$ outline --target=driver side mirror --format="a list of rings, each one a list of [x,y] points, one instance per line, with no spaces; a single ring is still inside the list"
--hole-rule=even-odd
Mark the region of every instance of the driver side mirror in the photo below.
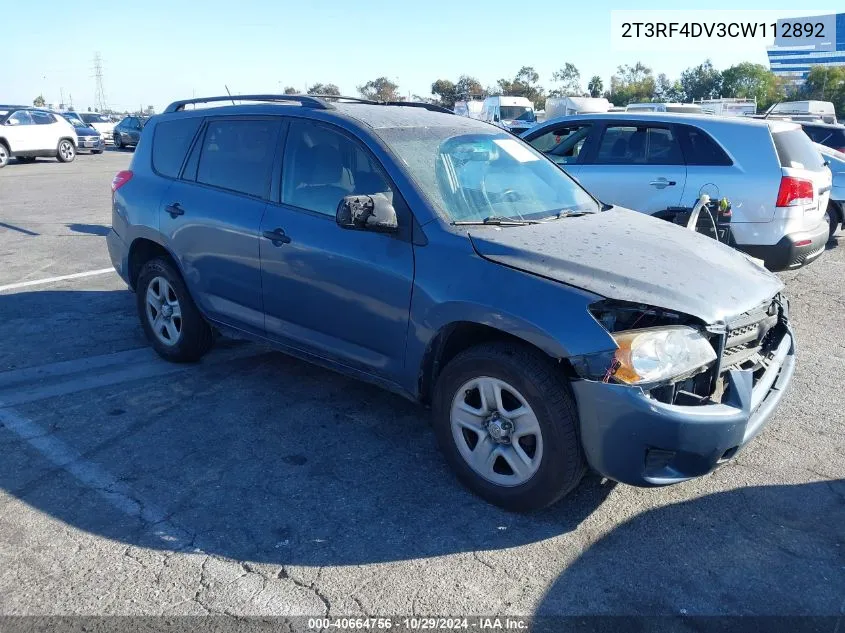
[[[398,231],[398,221],[396,212],[390,200],[382,193],[370,195],[353,195],[344,197],[339,204],[336,213],[336,222],[342,228],[354,230],[368,230],[378,232],[393,233]]]

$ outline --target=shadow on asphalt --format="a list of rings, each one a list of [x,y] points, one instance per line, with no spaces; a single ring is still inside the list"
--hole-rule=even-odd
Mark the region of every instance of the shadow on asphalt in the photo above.
[[[651,510],[619,526],[588,549],[552,584],[538,609],[536,615],[623,614],[698,615],[790,615],[841,616],[845,585],[845,479],[797,485],[779,485],[739,488]],[[717,630],[693,626],[689,630]]]
[[[73,232],[88,234],[98,236],[106,236],[111,228],[105,225],[91,224],[71,223],[65,225]]]
[[[208,553],[235,559],[286,565],[354,565],[507,548],[547,539],[573,530],[602,503],[614,486],[589,475],[573,495],[550,509],[530,515],[513,515],[486,504],[460,486],[437,449],[426,411],[400,397],[251,343],[256,355],[216,364],[213,350],[202,362],[180,373],[139,380],[25,405],[18,411],[49,432],[50,437],[84,456],[83,470],[91,466],[131,489],[131,503],[147,511],[154,506],[167,523],[190,536],[175,543],[161,536],[161,526],[117,508],[110,491],[86,486],[6,429],[0,428],[0,486],[31,506],[76,528],[123,543],[163,550],[185,549],[185,540]],[[43,315],[37,328],[53,341],[59,331],[81,345],[90,344],[87,356],[107,353],[106,345],[97,338],[137,337],[140,330],[128,292],[41,291],[0,296],[0,319],[5,334],[38,346],[38,337],[22,337],[34,314]]]

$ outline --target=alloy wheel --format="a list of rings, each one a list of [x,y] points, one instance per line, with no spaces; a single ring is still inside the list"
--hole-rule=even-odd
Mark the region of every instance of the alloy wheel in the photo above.
[[[177,344],[181,337],[183,323],[180,304],[174,288],[164,277],[157,276],[148,284],[146,292],[146,314],[152,330],[158,340],[165,345],[172,346]]]

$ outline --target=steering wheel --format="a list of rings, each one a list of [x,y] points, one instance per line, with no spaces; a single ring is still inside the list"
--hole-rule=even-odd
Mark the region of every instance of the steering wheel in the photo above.
[[[515,202],[521,200],[521,195],[514,189],[507,189],[500,194],[501,200],[507,202]]]

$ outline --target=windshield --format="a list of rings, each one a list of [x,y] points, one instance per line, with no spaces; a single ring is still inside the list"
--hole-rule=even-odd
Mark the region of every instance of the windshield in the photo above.
[[[534,122],[536,119],[533,109],[529,106],[500,106],[500,115],[502,120],[517,120],[530,122]]]
[[[100,114],[96,113],[85,113],[81,115],[83,120],[87,123],[109,123],[110,119],[105,115]]]
[[[467,128],[433,127],[429,128],[391,128],[379,130],[379,135],[405,163],[412,177],[435,205],[451,221],[482,221],[488,218],[505,218],[517,220],[541,220],[568,213],[597,212],[599,207],[595,200],[559,168],[531,147],[509,134],[495,131],[467,133]]]
[[[70,113],[66,113],[62,116],[72,124],[76,126],[77,125],[85,126],[85,123],[78,117],[80,116]]]

